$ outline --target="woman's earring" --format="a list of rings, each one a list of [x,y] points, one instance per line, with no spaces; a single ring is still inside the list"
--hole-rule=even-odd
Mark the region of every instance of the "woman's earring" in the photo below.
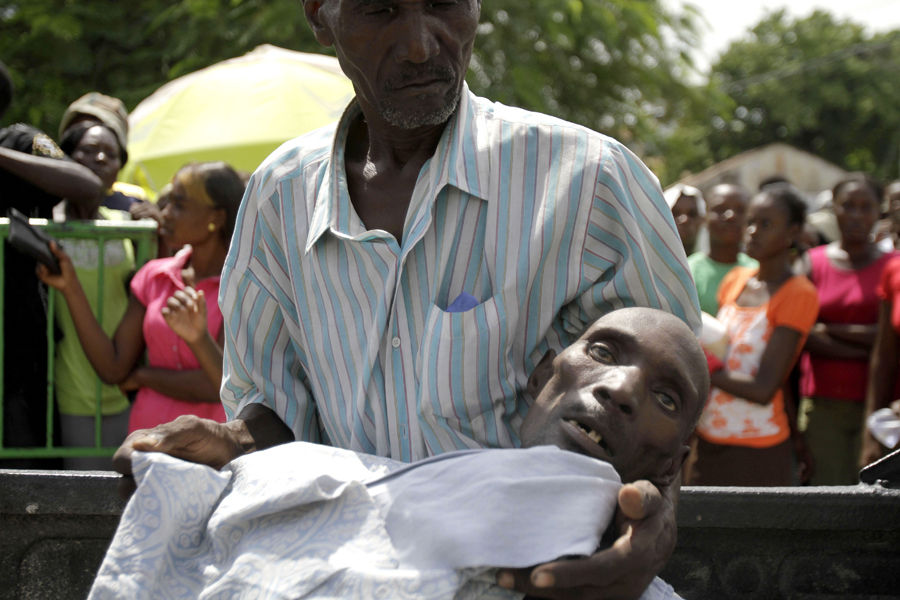
[[[208,222],[208,231],[211,232],[215,231],[216,227],[214,223],[210,222],[209,224]]]

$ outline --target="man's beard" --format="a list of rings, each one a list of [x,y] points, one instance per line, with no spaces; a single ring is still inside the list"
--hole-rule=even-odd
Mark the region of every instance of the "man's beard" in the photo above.
[[[456,110],[459,102],[460,89],[453,85],[446,93],[440,106],[436,108],[430,109],[420,104],[413,107],[399,107],[392,102],[390,91],[394,86],[388,85],[385,90],[385,101],[382,105],[382,117],[391,125],[403,129],[414,129],[422,127],[439,125],[445,123]],[[434,68],[431,72],[444,78],[451,80],[455,78],[452,70],[448,68]],[[419,72],[410,74],[412,76],[419,75]]]

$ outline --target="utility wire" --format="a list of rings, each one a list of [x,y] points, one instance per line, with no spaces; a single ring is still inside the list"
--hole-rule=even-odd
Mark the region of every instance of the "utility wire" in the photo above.
[[[852,56],[860,56],[876,52],[894,45],[896,38],[875,42],[862,42],[846,48],[818,57],[797,61],[773,70],[739,79],[726,84],[727,91],[738,91],[753,85],[774,79],[784,78],[832,64],[840,62]],[[892,68],[900,68],[900,62],[893,62]]]

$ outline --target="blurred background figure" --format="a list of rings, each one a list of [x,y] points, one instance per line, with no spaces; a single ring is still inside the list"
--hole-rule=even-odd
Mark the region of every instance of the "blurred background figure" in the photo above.
[[[688,261],[697,289],[702,311],[714,316],[718,313],[719,305],[717,296],[720,283],[726,274],[735,266],[752,268],[757,266],[757,262],[742,252],[748,196],[742,188],[733,184],[719,184],[712,188],[706,196],[706,228],[708,236],[709,252],[697,252],[688,256]]]
[[[44,446],[47,442],[47,291],[35,276],[35,260],[5,243],[5,256],[1,271],[5,281],[3,321],[4,326],[3,397],[3,441],[5,447],[25,447]],[[51,218],[52,207],[65,197],[75,200],[88,200],[97,196],[101,187],[98,177],[85,167],[67,159],[62,151],[50,137],[30,125],[17,123],[0,129],[0,216],[6,217],[10,208],[15,208],[29,217]],[[0,118],[5,114],[13,99],[13,81],[4,64],[0,62]],[[60,461],[53,459],[7,459],[0,462],[0,468],[53,468],[59,466]]]
[[[81,345],[71,313],[66,302],[56,302],[54,318],[61,337],[56,343],[55,370],[55,393],[60,415],[61,445],[69,447],[90,447],[95,445],[95,415],[97,396],[96,375]],[[109,240],[103,246],[103,265],[99,266],[99,248],[96,239],[66,239],[65,247],[92,313],[96,318],[101,301],[104,312],[98,323],[106,335],[112,335],[125,313],[128,302],[128,283],[135,267],[134,251],[130,240]],[[110,197],[108,192],[127,156],[114,131],[104,124],[91,121],[82,121],[69,127],[61,139],[61,149],[74,160],[90,169],[102,180],[103,188],[93,199],[77,201],[65,200],[54,208],[54,220],[58,222],[100,219],[114,221],[131,220],[127,210],[117,210],[106,205]],[[100,389],[101,414],[101,445],[107,447],[119,446],[127,433],[130,403],[126,395],[117,385],[103,384]],[[106,470],[111,468],[109,457],[65,457],[63,461],[67,469]],[[98,290],[102,268],[103,290]]]
[[[876,241],[878,241],[881,248],[886,251],[890,249],[900,249],[900,180],[892,182],[885,187],[883,198],[883,218],[876,226]]]
[[[206,305],[207,327],[213,339],[217,341],[221,368],[222,317],[217,301],[220,276],[244,189],[243,181],[229,165],[221,162],[188,164],[176,173],[162,219],[161,234],[173,247],[181,249],[173,256],[151,260],[139,270],[130,283],[131,292],[125,312],[112,338],[101,328],[91,310],[68,255],[58,248],[54,250],[61,263],[62,275],[54,276],[45,269],[39,269],[40,279],[62,292],[75,323],[78,336],[91,364],[104,382],[119,385],[123,391],[137,390],[137,396],[130,413],[129,432],[168,422],[184,413],[222,421],[226,418],[219,396],[220,377],[215,381],[207,373],[187,343],[176,334],[166,321],[163,309],[178,291],[202,291]],[[140,361],[146,349],[146,367]]]
[[[822,245],[836,241],[840,238],[840,234],[833,208],[833,200],[832,189],[827,189],[822,191],[817,195],[812,204],[816,207],[808,214],[807,221],[810,228],[816,232],[815,237],[818,241],[817,245]]]
[[[893,257],[884,268],[877,290],[880,303],[876,337],[870,359],[864,413],[866,419],[876,411],[890,406],[899,397],[898,364],[900,360],[900,304],[900,257]],[[895,448],[887,448],[878,442],[866,428],[862,435],[862,446],[858,466],[862,467],[882,457],[886,451]]]
[[[880,214],[881,187],[865,174],[856,173],[838,182],[832,190],[832,207],[838,227],[839,239],[829,244],[812,248],[801,258],[800,268],[816,287],[819,300],[819,316],[806,342],[800,365],[801,371],[800,393],[802,397],[798,425],[804,433],[814,461],[814,471],[810,479],[812,485],[855,485],[858,481],[858,466],[864,422],[864,405],[870,355],[874,344],[879,310],[879,300],[876,290],[886,264],[896,252],[883,252],[874,240],[873,231]]]
[[[793,273],[793,248],[802,231],[806,208],[803,199],[787,184],[768,186],[753,198],[748,209],[746,234],[748,254],[758,261],[758,267],[736,267],[725,276],[719,289],[720,308],[717,317],[727,330],[730,341],[722,368],[712,373],[710,395],[697,428],[696,461],[693,466],[690,485],[788,486],[793,483],[791,431],[782,391],[785,381],[816,318],[818,301],[815,289],[806,277]]]
[[[693,186],[679,185],[665,191],[665,198],[672,212],[686,255],[689,256],[697,250],[700,232],[705,218],[706,210],[705,203],[701,191]]]
[[[159,232],[157,238],[157,257],[162,258],[172,256],[179,248],[172,247],[169,240]],[[165,208],[169,204],[169,199],[172,189],[172,183],[167,183],[160,191],[156,203],[156,207],[159,213],[160,219]]]

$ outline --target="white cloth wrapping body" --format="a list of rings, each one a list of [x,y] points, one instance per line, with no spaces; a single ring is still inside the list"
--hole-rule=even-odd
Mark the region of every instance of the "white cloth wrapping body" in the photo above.
[[[494,586],[492,567],[528,566],[568,555],[592,554],[614,512],[619,479],[609,464],[550,447],[515,450],[462,451],[410,464],[299,441],[242,457],[219,471],[156,453],[137,453],[133,462],[138,488],[129,503],[92,588],[90,598],[515,598],[520,596]],[[647,593],[672,590],[657,579]]]

